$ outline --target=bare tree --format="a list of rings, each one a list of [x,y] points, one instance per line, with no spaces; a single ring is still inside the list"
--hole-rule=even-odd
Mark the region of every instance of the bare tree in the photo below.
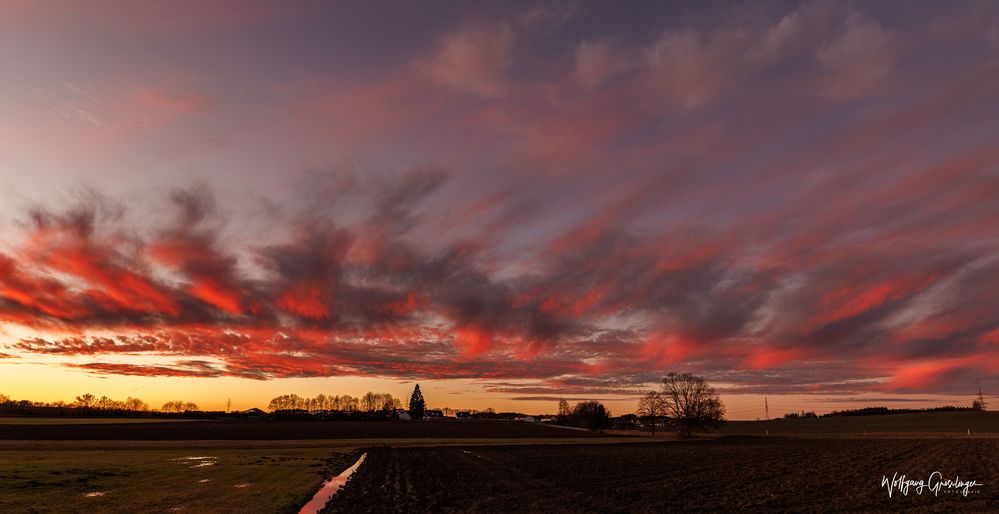
[[[86,408],[90,408],[94,406],[97,401],[97,399],[93,394],[87,393],[76,397],[74,404],[78,407]]]
[[[170,401],[163,404],[160,411],[167,412],[181,412],[183,409],[183,401]]]
[[[639,416],[648,420],[651,426],[652,435],[655,435],[656,425],[659,419],[666,415],[666,407],[665,402],[661,393],[657,391],[649,391],[639,400],[638,411]]]
[[[682,437],[689,437],[696,430],[703,430],[715,427],[725,422],[724,406],[714,389],[701,377],[686,373],[680,374],[672,371],[663,380],[660,392],[665,408],[665,413],[677,427],[678,434]]]
[[[128,397],[124,403],[124,409],[131,411],[148,411],[149,407],[148,403],[138,398]]]
[[[375,411],[379,406],[379,400],[378,395],[374,393],[369,391],[360,399],[360,406],[362,411],[370,413]]]
[[[387,393],[382,396],[380,409],[386,411],[393,411],[402,407],[402,403],[401,400],[394,398],[391,394]]]
[[[565,423],[569,421],[572,415],[572,409],[570,406],[568,401],[561,397],[558,404],[558,417],[560,423]]]
[[[110,410],[114,409],[115,405],[115,401],[105,396],[101,396],[97,401],[95,405],[98,409],[106,410]]]
[[[175,401],[171,401],[164,404],[161,409],[164,412],[175,412],[177,413],[189,411],[196,411],[200,410],[198,404],[191,402]]]

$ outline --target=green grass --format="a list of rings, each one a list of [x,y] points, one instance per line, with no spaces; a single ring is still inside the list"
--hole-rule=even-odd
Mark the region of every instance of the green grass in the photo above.
[[[17,450],[7,449],[0,451],[0,512],[104,513],[169,511],[269,513],[294,512],[311,497],[323,480],[349,466],[356,458],[357,448],[347,446],[327,447],[249,445],[241,448],[231,442],[216,447],[173,442],[153,448],[123,442],[98,449],[86,449],[89,443],[76,441],[76,450],[67,449],[69,441],[56,446],[30,445],[36,447]],[[214,466],[192,467],[196,462],[177,460],[189,456],[210,456],[216,458]],[[84,496],[93,492],[105,492],[103,496]]]

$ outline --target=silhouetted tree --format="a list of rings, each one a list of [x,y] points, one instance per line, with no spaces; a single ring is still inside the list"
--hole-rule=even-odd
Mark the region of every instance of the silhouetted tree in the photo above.
[[[97,399],[93,394],[87,393],[76,397],[74,403],[77,407],[88,408],[95,406]]]
[[[359,408],[359,399],[355,397],[348,395],[341,396],[337,396],[339,405],[338,410],[345,412],[356,412]]]
[[[385,393],[385,394],[381,396],[380,406],[380,410],[387,411],[392,411],[401,407],[402,404],[400,400],[395,398],[389,393]]]
[[[179,413],[187,411],[196,411],[200,410],[198,405],[192,402],[172,401],[164,404],[161,409],[164,412],[174,412]]]
[[[661,418],[666,415],[666,407],[662,395],[656,391],[649,391],[640,399],[637,412],[639,416],[649,421],[651,428],[652,435],[655,435],[657,421]]]
[[[116,405],[115,401],[105,396],[101,396],[97,401],[95,405],[99,409],[106,410],[110,410],[114,409]]]
[[[138,398],[128,397],[124,403],[124,409],[131,411],[148,411],[149,407],[148,403]]]
[[[0,405],[5,404],[11,401],[10,397],[4,394],[0,394]]]
[[[703,378],[687,373],[680,374],[672,371],[664,379],[659,393],[663,399],[666,414],[676,426],[679,435],[684,438],[688,437],[696,430],[704,430],[718,426],[724,422],[724,407],[716,392]]]
[[[370,413],[375,411],[378,406],[378,395],[374,393],[369,391],[364,396],[360,398],[360,407],[362,411]]]
[[[573,416],[580,427],[595,431],[605,428],[609,425],[610,412],[600,403],[596,401],[585,401],[577,404],[574,409]]]
[[[419,385],[418,383],[415,387],[413,392],[409,401],[409,414],[414,419],[420,419],[424,417],[426,407],[424,398],[420,389]]]
[[[563,423],[567,423],[570,421],[572,414],[572,409],[569,404],[564,398],[560,398],[558,405],[558,414],[559,422]]]

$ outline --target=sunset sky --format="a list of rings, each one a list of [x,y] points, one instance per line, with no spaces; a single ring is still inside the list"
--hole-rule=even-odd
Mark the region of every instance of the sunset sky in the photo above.
[[[262,408],[276,394],[389,392],[404,398],[419,381],[430,406],[554,412],[558,398],[604,400],[615,415],[635,410],[637,396],[671,370],[700,373],[718,387],[733,419],[762,418],[764,394],[774,416],[789,410],[968,404],[980,386],[987,396],[999,391],[999,4],[992,2],[484,2],[6,1],[0,7],[0,392],[19,399],[68,401],[84,392],[114,397],[139,396],[154,405],[180,398],[208,408]]]

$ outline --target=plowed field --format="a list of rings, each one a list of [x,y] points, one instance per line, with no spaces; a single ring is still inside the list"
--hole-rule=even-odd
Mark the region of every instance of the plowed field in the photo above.
[[[829,439],[728,437],[717,440],[663,443],[609,444],[582,444],[567,446],[485,446],[402,448],[371,448],[366,462],[326,508],[328,512],[644,512],[695,511],[753,512],[764,511],[895,511],[903,509],[946,512],[999,511],[999,439]],[[911,479],[926,481],[935,470],[945,477],[973,480],[984,485],[971,488],[968,496],[948,490],[901,493],[896,489],[890,498],[887,487],[882,486],[882,477],[905,474]]]

